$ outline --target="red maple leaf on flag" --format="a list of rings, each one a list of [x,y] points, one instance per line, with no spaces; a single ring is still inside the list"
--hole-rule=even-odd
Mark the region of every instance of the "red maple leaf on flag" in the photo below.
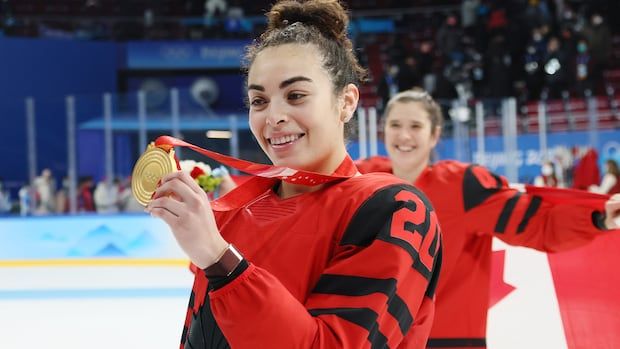
[[[509,284],[504,281],[505,258],[506,250],[502,250],[500,251],[493,251],[492,255],[491,270],[490,292],[489,303],[489,307],[492,307],[517,288]]]

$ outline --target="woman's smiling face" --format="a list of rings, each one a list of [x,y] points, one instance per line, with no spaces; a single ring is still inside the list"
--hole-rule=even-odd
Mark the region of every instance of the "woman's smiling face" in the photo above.
[[[343,130],[345,120],[349,118],[355,107],[346,106],[345,98],[335,95],[334,86],[327,72],[323,67],[320,52],[313,44],[285,44],[264,49],[258,54],[250,67],[248,74],[249,119],[251,129],[263,150],[275,165],[316,172],[330,173],[339,165],[345,154]]]
[[[432,123],[428,112],[420,102],[396,102],[390,109],[385,121],[385,127],[384,132],[386,149],[393,163],[399,167],[413,169],[421,166],[425,166],[429,161],[432,151],[436,145],[439,138],[439,132],[436,130],[432,130]]]

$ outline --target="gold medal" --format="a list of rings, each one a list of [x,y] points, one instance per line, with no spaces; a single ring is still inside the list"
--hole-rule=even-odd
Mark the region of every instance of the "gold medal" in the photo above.
[[[134,166],[131,183],[133,195],[138,202],[144,206],[150,202],[153,194],[157,188],[157,185],[161,178],[170,173],[178,171],[174,155],[174,148],[167,151],[150,143],[145,151],[138,160]]]

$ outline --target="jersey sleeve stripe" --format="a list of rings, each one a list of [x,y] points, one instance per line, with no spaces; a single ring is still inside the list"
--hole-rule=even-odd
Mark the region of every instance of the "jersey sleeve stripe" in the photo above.
[[[537,196],[534,196],[530,202],[522,219],[518,226],[517,233],[523,233],[525,230],[530,219],[535,215],[539,208],[542,202],[541,198]]]
[[[321,309],[310,309],[308,310],[311,315],[315,317],[323,315],[334,315],[364,328],[369,332],[367,339],[371,344],[371,349],[377,349],[388,348],[387,341],[387,337],[381,333],[377,322],[378,314],[372,310],[367,308],[323,308]]]
[[[515,208],[518,201],[522,194],[518,191],[515,195],[506,202],[499,217],[494,230],[497,233],[504,233],[508,224],[508,222]]]
[[[396,294],[397,284],[396,279],[381,279],[364,277],[341,275],[323,274],[319,280],[312,293],[318,293],[351,296],[363,296],[375,293],[381,293],[387,296],[388,313],[392,315],[397,321],[402,334],[405,335],[413,322],[413,318],[406,304],[401,297]]]
[[[422,275],[425,279],[430,280],[432,275],[432,271],[427,268],[422,262],[419,257],[419,253],[407,242],[403,240],[389,236],[382,235],[377,238],[378,239],[397,246],[401,248],[407,252],[410,256],[413,261],[412,267]]]
[[[440,273],[435,271],[441,270],[442,260],[442,248],[437,248],[437,244],[441,244],[441,239],[440,234],[436,234],[436,235],[430,249],[437,251],[434,255],[434,261],[433,270],[436,272],[433,272],[425,295],[430,298],[434,297]]]

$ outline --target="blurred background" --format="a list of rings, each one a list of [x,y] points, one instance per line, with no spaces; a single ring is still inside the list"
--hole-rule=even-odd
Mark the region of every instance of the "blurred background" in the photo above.
[[[0,0],[0,151],[4,154],[0,168],[0,301],[0,328],[18,328],[0,340],[0,347],[16,347],[31,332],[34,311],[61,315],[35,317],[35,327],[50,330],[27,340],[56,348],[69,327],[75,339],[62,347],[120,347],[118,338],[135,338],[126,344],[145,348],[148,335],[150,348],[177,346],[191,280],[186,261],[163,224],[152,221],[132,199],[129,185],[133,164],[149,142],[166,133],[211,150],[257,162],[268,162],[249,131],[241,64],[244,47],[266,27],[264,12],[272,1],[208,0]],[[446,125],[438,151],[438,158],[477,162],[515,182],[596,190],[608,160],[620,162],[620,34],[620,1],[518,0],[494,1],[486,0],[444,1],[345,0],[352,13],[350,31],[360,62],[369,69],[371,80],[360,88],[362,93],[356,124],[347,146],[354,159],[383,153],[380,117],[386,101],[398,91],[420,85],[429,91],[443,106]],[[491,348],[573,348],[556,314],[549,319],[539,316],[542,326],[530,319],[519,323],[535,342],[507,334],[512,323],[490,322],[489,341]],[[181,158],[202,161],[215,168],[215,162],[188,150],[179,150]],[[102,337],[97,328],[114,329],[115,335]],[[549,305],[548,298],[542,298],[538,304],[539,309]],[[509,314],[526,309],[518,302]],[[535,263],[536,257],[527,256],[527,263]],[[546,313],[558,313],[557,305]]]

